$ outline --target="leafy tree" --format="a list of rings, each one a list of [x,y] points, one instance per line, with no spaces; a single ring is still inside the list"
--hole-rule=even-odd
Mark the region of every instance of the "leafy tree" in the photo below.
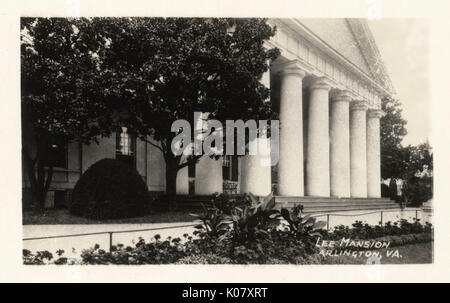
[[[428,142],[415,146],[410,145],[404,148],[407,152],[408,156],[405,166],[404,172],[402,176],[403,183],[402,190],[402,197],[405,202],[417,205],[432,198],[433,192],[433,158],[432,149]]]
[[[269,97],[269,89],[260,83],[261,76],[268,70],[268,62],[275,59],[279,53],[278,49],[266,50],[263,45],[276,31],[267,24],[265,19],[139,18],[94,18],[93,23],[99,37],[108,42],[101,67],[108,80],[108,99],[124,102],[129,114],[122,122],[138,133],[141,139],[155,146],[163,153],[166,166],[166,192],[172,202],[175,198],[176,188],[176,178],[178,170],[199,160],[200,156],[193,156],[186,158],[172,154],[171,143],[176,134],[170,130],[174,121],[181,119],[193,121],[194,112],[209,113],[209,119],[216,119],[224,123],[226,119],[270,119],[273,115],[270,103],[264,101]]]
[[[405,202],[411,202],[415,204],[428,200],[432,197],[432,182],[433,158],[431,146],[427,143],[420,144],[417,146],[408,145],[403,147],[402,140],[407,133],[406,126],[407,121],[402,118],[402,110],[400,101],[386,96],[382,101],[382,110],[386,113],[381,119],[381,143],[381,175],[383,179],[390,179],[390,196],[397,199],[396,188],[396,179],[402,179],[402,195],[401,199]]]
[[[398,190],[396,180],[393,178],[391,178],[389,182],[389,198],[392,200],[396,200],[397,202],[398,196]]]
[[[99,136],[105,136],[109,135],[113,126],[110,114],[114,104],[104,104],[105,93],[102,87],[103,74],[99,67],[99,58],[106,42],[98,38],[88,19],[44,18],[21,18],[21,96],[22,118],[22,154],[33,196],[34,203],[43,206],[47,192],[52,181],[54,161],[53,156],[53,147],[66,144],[74,139],[87,144]]]
[[[407,133],[406,127],[407,121],[402,118],[402,110],[400,101],[389,97],[387,97],[382,99],[382,109],[385,114],[380,121],[380,137],[381,159],[381,177],[384,179],[395,178],[393,179],[401,178],[404,170],[405,161],[407,158],[407,152],[402,147],[401,143],[403,138]]]

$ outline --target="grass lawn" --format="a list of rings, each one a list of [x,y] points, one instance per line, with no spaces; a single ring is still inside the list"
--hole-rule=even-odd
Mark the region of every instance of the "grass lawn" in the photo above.
[[[433,262],[433,242],[429,242],[427,243],[423,243],[406,245],[397,247],[393,247],[388,249],[382,249],[380,251],[382,256],[381,260],[381,264],[425,264]],[[349,256],[340,256],[338,257],[327,257],[327,262],[324,264],[367,264],[367,258],[363,257],[354,258]],[[398,250],[400,257],[387,257],[386,254],[387,250],[393,251]]]
[[[396,248],[392,249],[398,249],[401,256],[401,258],[383,258],[381,261],[382,264],[424,264],[433,262],[433,242],[413,244],[403,246]]]
[[[130,224],[135,223],[161,223],[184,222],[190,222],[196,219],[188,214],[192,212],[195,213],[199,211],[196,210],[166,211],[161,211],[140,217],[123,219],[101,220],[96,220],[79,217],[71,215],[67,209],[48,209],[44,210],[23,210],[23,225],[31,225],[35,224],[39,225],[48,224],[122,224],[126,223]]]

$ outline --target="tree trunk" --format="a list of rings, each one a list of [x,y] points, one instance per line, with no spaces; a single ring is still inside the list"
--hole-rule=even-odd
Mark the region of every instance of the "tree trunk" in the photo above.
[[[32,200],[31,202],[33,206],[37,206],[40,205],[39,200],[37,193],[37,182],[35,172],[35,168],[36,160],[33,160],[26,151],[23,151],[24,164],[26,168],[27,174],[28,179],[30,183],[31,195]]]
[[[29,180],[33,199],[33,204],[39,208],[44,208],[46,199],[47,193],[51,184],[53,175],[53,168],[54,167],[50,166],[46,168],[44,164],[44,160],[46,156],[43,147],[39,147],[37,154],[36,159],[31,159],[31,158],[26,151],[23,151],[25,163],[27,171],[27,175]]]
[[[166,158],[166,171],[165,169],[166,177],[166,194],[167,198],[168,206],[170,210],[174,210],[177,209],[176,192],[176,182],[178,170],[178,159],[176,158],[170,157],[172,158]]]

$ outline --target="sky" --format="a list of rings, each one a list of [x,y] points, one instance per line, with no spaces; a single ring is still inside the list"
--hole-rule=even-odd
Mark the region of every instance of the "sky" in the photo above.
[[[377,43],[380,52],[396,91],[395,98],[399,99],[402,103],[403,110],[402,117],[408,121],[406,126],[408,133],[403,140],[404,146],[409,144],[416,145],[426,141],[430,136],[430,96],[428,79],[429,51],[429,28],[427,19],[380,19],[378,20],[368,20],[369,26]]]

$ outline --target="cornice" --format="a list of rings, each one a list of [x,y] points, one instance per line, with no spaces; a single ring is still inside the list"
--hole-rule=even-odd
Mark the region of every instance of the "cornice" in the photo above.
[[[381,82],[380,84],[385,86],[385,88],[392,94],[396,93],[386,67],[381,57],[379,50],[372,33],[370,29],[366,20],[362,19],[350,18],[352,19],[346,19],[347,23],[355,38],[358,43],[358,45],[362,51],[363,56],[366,61],[369,68],[374,77],[379,79],[377,80]],[[357,39],[356,36],[359,32],[365,39]]]
[[[354,77],[357,82],[361,82],[361,84],[357,85],[355,89],[361,87],[364,89],[367,85],[375,91],[378,96],[391,95],[391,91],[381,85],[373,79],[358,67],[321,39],[310,30],[297,19],[275,19],[269,19],[269,23],[278,27],[282,30],[294,36],[301,44],[305,44],[310,48],[312,48],[314,52],[324,56],[339,66],[341,66]],[[374,99],[373,96],[367,96],[371,93],[355,91],[355,92],[368,99]],[[273,47],[280,46],[274,41],[269,41],[265,46]],[[352,90],[355,83],[351,83]]]

